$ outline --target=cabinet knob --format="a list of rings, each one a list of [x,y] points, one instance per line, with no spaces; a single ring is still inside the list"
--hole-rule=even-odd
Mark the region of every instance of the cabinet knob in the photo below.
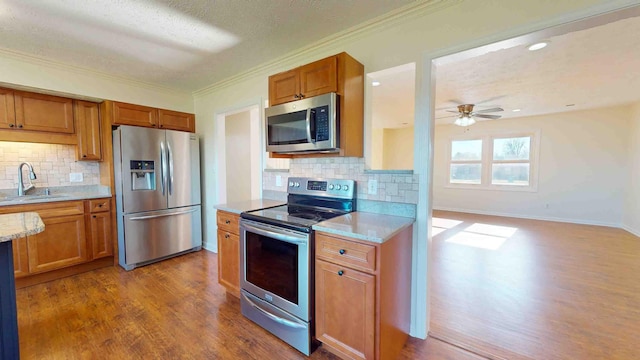
[[[339,252],[341,255],[345,254],[346,252],[346,250],[344,249],[340,249]]]
[[[294,94],[294,98],[297,99],[299,98],[299,95],[298,94]]]
[[[9,124],[9,127],[14,127],[14,124]]]
[[[160,127],[162,128],[163,126],[161,123]]]
[[[99,204],[98,207],[101,207],[99,208],[103,207],[103,204]]]
[[[88,156],[85,154],[83,154],[82,157],[85,158]]]
[[[95,218],[98,216],[94,215],[91,217]]]
[[[230,224],[230,220],[225,220],[225,224]]]
[[[23,126],[24,125],[20,124],[19,123],[18,128],[22,128]]]
[[[340,270],[336,273],[340,276],[343,276],[344,272],[343,270]]]
[[[156,124],[152,124],[153,128],[154,127],[158,126]]]
[[[225,239],[227,239],[231,236],[228,234],[229,233],[225,234]]]
[[[299,98],[301,99],[305,97],[304,96],[303,94],[299,94]]]

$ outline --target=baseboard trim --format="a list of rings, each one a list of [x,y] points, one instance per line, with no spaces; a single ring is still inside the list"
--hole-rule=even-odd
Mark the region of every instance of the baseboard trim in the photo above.
[[[210,252],[217,253],[217,252],[214,248],[210,247],[211,246],[207,243],[203,243],[203,244],[202,248]]]
[[[640,237],[640,230],[635,229],[631,227],[624,225],[623,224],[621,228],[630,233],[638,237]]]
[[[484,215],[506,217],[528,219],[533,220],[550,221],[568,223],[587,225],[621,228],[625,229],[621,224],[617,223],[598,222],[578,219],[560,218],[555,217],[533,216],[509,213],[486,211],[467,209],[456,208],[438,207],[434,207],[433,210],[446,211],[458,212],[475,214]]]

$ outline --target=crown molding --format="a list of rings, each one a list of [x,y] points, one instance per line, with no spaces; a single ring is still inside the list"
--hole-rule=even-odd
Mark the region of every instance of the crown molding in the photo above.
[[[131,86],[152,90],[184,95],[190,93],[189,91],[163,86],[156,83],[147,82],[135,79],[115,75],[79,66],[65,64],[65,63],[54,61],[16,51],[0,48],[0,56],[9,59],[32,64],[37,66],[41,66],[78,74],[121,83]]]
[[[293,66],[314,55],[322,56],[324,50],[330,48],[338,48],[357,39],[393,26],[399,23],[442,10],[460,3],[465,0],[420,0],[354,26],[343,31],[339,32],[272,60],[193,92],[194,98],[202,97],[234,84],[263,73],[276,72],[284,66]]]

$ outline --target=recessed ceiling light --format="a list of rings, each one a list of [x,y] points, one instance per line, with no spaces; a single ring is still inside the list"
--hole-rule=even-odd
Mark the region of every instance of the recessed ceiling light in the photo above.
[[[547,41],[543,41],[530,45],[528,48],[528,50],[533,51],[539,50],[544,48],[550,43]]]
[[[376,87],[382,84],[378,81],[373,81],[372,84],[372,86]]]
[[[519,112],[522,110],[520,109],[514,109],[511,111],[515,112]]]

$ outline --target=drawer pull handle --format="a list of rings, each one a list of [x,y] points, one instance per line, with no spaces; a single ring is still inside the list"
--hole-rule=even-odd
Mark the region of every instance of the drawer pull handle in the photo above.
[[[103,204],[99,204],[98,207],[101,207],[99,208],[103,207]]]
[[[93,214],[93,218],[96,218],[98,216],[94,215]]]
[[[344,272],[343,270],[340,270],[336,273],[340,276],[343,276]]]
[[[344,249],[340,249],[339,252],[341,255],[345,254],[346,252],[346,250]]]
[[[229,233],[225,234],[225,239],[227,239],[231,236],[228,234]]]
[[[225,224],[230,224],[230,220],[225,220]]]

